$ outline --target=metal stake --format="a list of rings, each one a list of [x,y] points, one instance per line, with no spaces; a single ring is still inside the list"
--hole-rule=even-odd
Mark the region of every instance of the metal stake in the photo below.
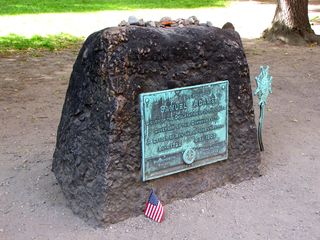
[[[260,69],[261,71],[259,75],[255,78],[257,87],[255,92],[254,95],[258,95],[259,100],[260,112],[259,120],[258,135],[258,139],[261,152],[265,150],[264,149],[262,138],[262,133],[264,117],[264,110],[267,100],[268,95],[273,92],[272,91],[272,76],[270,76],[268,72],[269,70],[269,66],[261,66]]]

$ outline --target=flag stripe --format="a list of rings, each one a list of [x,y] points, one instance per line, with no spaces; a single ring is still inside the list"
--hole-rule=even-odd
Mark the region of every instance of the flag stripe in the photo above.
[[[157,208],[158,208],[155,216],[155,221],[159,221],[157,220],[159,217],[160,212],[161,214],[161,204],[159,204]]]
[[[155,218],[156,219],[154,220],[159,222],[161,214],[162,214],[162,206],[163,205],[159,204],[159,208],[158,213]]]
[[[149,203],[148,209],[149,208],[148,212],[145,214],[149,217],[151,217],[153,206],[153,205]]]
[[[162,208],[159,215],[158,220],[158,222],[161,222],[163,214],[163,208]]]
[[[149,203],[146,204],[145,214],[147,214],[147,213],[149,209]]]
[[[150,208],[150,203],[147,203],[147,207],[145,211],[145,214],[148,215],[148,212]]]
[[[151,218],[154,219],[154,217],[157,207],[153,205],[152,208]]]
[[[161,221],[163,214],[163,208],[161,204],[161,206],[160,213],[158,217],[158,222],[162,222]]]
[[[151,214],[152,219],[156,219],[155,218],[157,212],[158,206],[154,206],[153,210],[152,215]]]
[[[158,221],[158,218],[161,211],[161,209],[158,205],[157,209],[154,219],[156,221]]]
[[[149,203],[149,207],[148,216],[151,217],[153,206],[153,205]]]

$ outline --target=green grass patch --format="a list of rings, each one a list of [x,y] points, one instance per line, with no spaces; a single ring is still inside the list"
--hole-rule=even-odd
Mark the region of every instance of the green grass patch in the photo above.
[[[61,33],[62,34],[42,36],[35,35],[30,38],[14,34],[9,35],[0,37],[0,52],[10,52],[20,50],[51,50],[49,51],[59,50],[76,46],[79,46],[84,40],[84,38],[72,36],[72,35]]]
[[[190,8],[213,7],[224,7],[227,1],[227,0],[153,0],[1,0],[0,15],[30,14],[41,13],[50,13],[73,12],[84,12],[108,10],[119,10],[142,9],[171,8]]]

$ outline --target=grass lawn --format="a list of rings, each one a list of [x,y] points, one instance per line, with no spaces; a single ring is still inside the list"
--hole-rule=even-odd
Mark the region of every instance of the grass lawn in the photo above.
[[[29,38],[13,34],[6,36],[0,36],[0,53],[3,53],[21,50],[48,50],[52,51],[55,50],[59,50],[81,44],[84,40],[84,38],[77,37],[66,34],[51,35],[45,36],[40,36],[36,35]]]
[[[70,12],[85,12],[107,10],[117,10],[140,9],[167,8],[189,8],[212,7],[222,7],[226,5],[227,0],[154,0],[1,0],[0,15],[10,15],[30,13],[47,13]]]

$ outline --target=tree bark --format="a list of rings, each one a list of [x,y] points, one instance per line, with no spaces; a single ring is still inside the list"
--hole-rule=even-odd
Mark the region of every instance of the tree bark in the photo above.
[[[263,36],[266,39],[270,41],[281,41],[288,44],[297,45],[303,45],[307,44],[314,43],[320,44],[320,38],[314,32],[311,27],[308,16],[308,0],[277,0],[277,6],[274,17],[272,23],[272,27],[264,31]]]

